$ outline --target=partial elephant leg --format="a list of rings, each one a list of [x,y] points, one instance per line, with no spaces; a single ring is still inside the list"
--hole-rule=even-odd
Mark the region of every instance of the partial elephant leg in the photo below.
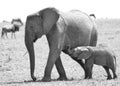
[[[86,79],[91,79],[92,77],[92,67],[94,66],[90,65],[86,65],[85,63],[86,73],[87,74],[85,78]]]
[[[15,36],[15,32],[12,32],[11,37],[12,38],[17,38]]]
[[[42,80],[43,81],[51,81],[51,72],[54,65],[57,59],[59,58],[61,50],[60,52],[60,50],[56,48],[57,49],[52,48],[49,53],[47,64],[45,69],[44,76]]]
[[[59,77],[57,80],[67,80],[66,74],[62,64],[60,56],[59,57],[56,61],[55,64],[58,72],[60,76]]]
[[[113,79],[117,78],[117,76],[114,69],[111,69],[113,73]]]
[[[114,65],[109,68],[112,70],[113,74],[113,79],[117,78],[116,72],[114,66]]]
[[[8,39],[7,33],[6,31],[5,34]]]
[[[91,64],[90,69],[89,68],[90,72],[89,78],[91,79],[92,78],[92,74],[93,64]]]
[[[4,32],[2,28],[1,34],[1,38],[3,38],[4,34]]]
[[[55,30],[56,27],[57,26],[53,27],[54,30],[50,32],[50,33],[46,35],[47,37],[48,42],[50,50],[47,63],[45,70],[43,79],[41,80],[44,81],[50,81],[51,79],[51,72],[54,64],[55,64],[59,74],[60,74],[60,78],[58,79],[62,79],[60,80],[65,79],[66,79],[66,75],[64,69],[60,58],[60,54],[62,50],[63,43],[62,40],[64,40],[64,34],[60,34],[57,30],[56,28]]]
[[[16,40],[16,36],[14,31],[14,37]]]
[[[13,31],[11,34],[11,40],[13,37]]]
[[[113,73],[113,79],[117,78],[117,76],[114,70],[112,69],[111,69]]]
[[[105,70],[107,74],[107,80],[108,80],[112,79],[109,69],[109,67],[105,66],[102,67],[105,69]]]
[[[83,68],[85,75],[85,77],[83,78],[87,77],[87,75],[84,62],[81,60],[77,60],[77,61],[81,66]]]
[[[85,70],[86,75],[85,75],[84,79],[88,79],[89,77],[88,68],[85,66],[86,69]]]
[[[92,72],[93,64],[93,60],[90,56],[90,59],[88,59],[85,61],[85,65],[86,75],[85,79],[91,79],[92,77]]]
[[[72,57],[72,59],[76,61],[76,62],[80,64],[83,69],[85,73],[85,77],[84,78],[88,77],[87,76],[87,74],[85,69],[85,65],[83,61],[82,60],[78,60]]]

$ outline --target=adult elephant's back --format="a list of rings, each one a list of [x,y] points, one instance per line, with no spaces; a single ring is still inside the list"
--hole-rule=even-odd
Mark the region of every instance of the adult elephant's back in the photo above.
[[[94,21],[90,18],[90,16],[82,12],[77,10],[72,10],[74,11],[71,11],[67,13],[63,13],[63,16],[61,12],[61,14],[65,21],[66,27],[66,29],[65,34],[66,32],[65,37],[64,43],[65,41],[64,47],[69,45],[72,49],[73,48],[79,46],[88,46],[88,45],[92,46],[96,46],[97,40],[97,34],[96,25]]]

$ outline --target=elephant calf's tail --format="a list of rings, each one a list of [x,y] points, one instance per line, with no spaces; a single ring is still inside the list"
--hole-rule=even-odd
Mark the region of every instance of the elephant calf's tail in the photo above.
[[[114,67],[116,72],[116,65],[117,67],[116,60],[116,56],[114,56]]]

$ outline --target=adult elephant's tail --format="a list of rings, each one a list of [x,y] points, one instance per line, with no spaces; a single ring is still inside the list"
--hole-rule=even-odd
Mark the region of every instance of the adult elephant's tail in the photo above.
[[[92,30],[90,43],[90,46],[96,46],[97,44],[98,34],[96,29],[95,26]]]

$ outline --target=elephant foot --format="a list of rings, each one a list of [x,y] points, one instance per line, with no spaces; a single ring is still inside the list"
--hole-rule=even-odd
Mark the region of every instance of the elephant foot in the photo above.
[[[51,80],[51,78],[45,77],[43,77],[41,81],[46,82],[50,82]]]
[[[84,79],[87,79],[87,77],[84,77]]]
[[[116,79],[117,77],[117,75],[114,75],[113,79]]]
[[[85,75],[84,79],[87,79],[88,77],[89,76]]]
[[[62,81],[67,81],[68,80],[67,77],[60,77],[56,79]]]
[[[32,76],[33,81],[36,81],[37,80],[36,77]]]
[[[85,76],[84,79],[89,79],[90,77],[89,76]]]
[[[107,80],[111,80],[112,78],[113,77],[109,76],[108,75]]]
[[[92,79],[92,77],[91,76],[87,76],[83,79]]]
[[[88,77],[87,79],[92,79],[92,77]]]

